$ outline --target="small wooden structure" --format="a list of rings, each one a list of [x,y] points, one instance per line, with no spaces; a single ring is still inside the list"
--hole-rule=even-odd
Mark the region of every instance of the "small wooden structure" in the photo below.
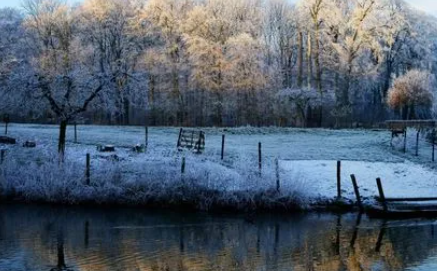
[[[180,131],[178,139],[177,146],[178,150],[181,151],[184,149],[192,150],[196,153],[200,154],[201,153],[205,150],[205,134],[203,131],[187,130],[181,128]]]
[[[23,147],[28,148],[35,148],[37,146],[36,142],[30,141],[26,141],[23,145]]]
[[[16,144],[16,139],[6,136],[0,136],[0,144],[9,144],[11,145]]]
[[[432,161],[436,160],[435,159],[435,143],[437,120],[390,120],[386,122],[388,128],[391,132],[391,137],[390,146],[394,147],[393,146],[393,138],[397,137],[402,134],[404,138],[404,143],[403,150],[406,154],[407,146],[407,128],[413,128],[417,130],[416,139],[416,146],[415,153],[417,157],[419,154],[419,135],[421,131],[426,130],[432,130],[432,137],[431,141],[432,147]]]
[[[376,181],[377,183],[379,195],[376,199],[381,203],[381,208],[372,208],[367,211],[370,216],[374,216],[388,218],[398,218],[421,217],[437,217],[437,197],[397,198],[387,198],[385,195],[381,179],[379,177]]]
[[[138,144],[136,145],[132,148],[133,153],[134,152],[139,153],[144,153],[146,149],[146,146],[143,144]]]
[[[102,145],[98,145],[97,147],[97,151],[102,152],[115,152],[115,146],[111,145],[107,145],[103,146]]]

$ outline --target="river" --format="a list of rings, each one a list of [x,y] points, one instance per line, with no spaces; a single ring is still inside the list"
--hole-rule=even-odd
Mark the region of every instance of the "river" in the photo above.
[[[219,215],[176,213],[165,211],[151,211],[135,208],[110,208],[62,207],[16,204],[1,204],[0,209],[0,271],[34,271],[65,270],[90,271],[131,271],[148,270],[152,271],[191,270],[309,270],[382,270],[437,270],[437,221],[428,220],[383,221],[370,219],[356,214],[339,215],[314,213],[295,215]]]

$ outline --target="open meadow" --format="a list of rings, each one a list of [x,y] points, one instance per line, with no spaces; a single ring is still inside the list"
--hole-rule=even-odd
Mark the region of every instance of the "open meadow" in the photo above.
[[[289,210],[311,208],[316,204],[333,201],[337,195],[336,178],[336,161],[342,161],[342,192],[346,202],[353,203],[354,196],[349,174],[356,174],[361,187],[364,200],[371,204],[377,192],[375,178],[381,177],[389,194],[402,192],[404,196],[435,196],[434,191],[436,176],[435,165],[431,161],[431,145],[421,138],[419,157],[414,156],[415,133],[409,133],[407,154],[401,152],[402,139],[394,138],[394,148],[390,148],[390,132],[382,130],[341,130],[243,127],[239,128],[202,128],[206,135],[205,153],[195,154],[188,150],[177,151],[179,128],[150,127],[148,133],[148,147],[145,153],[136,153],[131,149],[137,144],[145,144],[145,127],[77,126],[78,143],[74,143],[74,128],[70,125],[67,131],[67,146],[65,162],[60,164],[56,151],[57,145],[58,127],[53,125],[13,124],[9,126],[9,135],[17,139],[19,144],[1,146],[7,150],[1,169],[0,182],[3,197],[16,200],[33,201],[73,204],[86,203],[170,206],[175,205],[204,210],[221,209],[253,210],[281,208]],[[116,153],[101,153],[97,151],[96,145],[114,145]],[[90,179],[85,177],[86,153],[91,155]],[[262,170],[258,168],[258,142],[262,143]],[[22,143],[29,140],[37,143],[37,148],[23,148]],[[223,162],[221,158],[222,134],[226,136]],[[186,164],[182,173],[183,159]],[[279,159],[279,168],[274,162]]]

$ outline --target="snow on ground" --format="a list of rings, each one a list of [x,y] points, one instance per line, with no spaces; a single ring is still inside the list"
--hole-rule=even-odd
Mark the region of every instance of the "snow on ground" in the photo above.
[[[409,133],[407,154],[402,154],[403,139],[398,137],[394,141],[395,148],[390,148],[390,131],[272,128],[259,128],[247,127],[226,129],[218,128],[201,128],[206,134],[206,152],[202,155],[194,155],[187,152],[179,153],[176,149],[179,128],[149,127],[149,148],[146,154],[136,154],[129,148],[144,143],[144,127],[78,126],[78,144],[73,144],[73,126],[68,127],[67,161],[66,166],[58,167],[56,157],[56,146],[58,134],[58,125],[12,124],[9,129],[10,135],[18,139],[20,144],[16,146],[2,146],[9,149],[6,165],[0,175],[0,186],[3,178],[3,190],[28,200],[39,200],[77,202],[83,199],[104,202],[119,198],[128,203],[143,202],[175,196],[185,200],[184,189],[200,188],[209,193],[220,192],[218,201],[235,202],[244,201],[250,204],[258,199],[259,195],[276,187],[274,159],[281,159],[281,194],[267,196],[269,201],[283,201],[287,197],[304,204],[321,199],[333,199],[336,195],[336,160],[343,160],[342,174],[344,195],[351,200],[355,199],[349,175],[356,175],[364,197],[369,199],[377,195],[376,177],[382,178],[387,197],[417,196],[437,196],[435,164],[431,162],[431,147],[422,137],[419,157],[414,157],[415,133]],[[112,161],[95,150],[98,144],[111,144],[116,146],[118,161]],[[86,152],[92,155],[92,189],[83,185]],[[263,172],[259,175],[257,160],[258,142],[263,143]],[[39,146],[35,149],[24,149],[19,145],[27,140],[35,140]],[[222,134],[226,134],[225,161],[220,161],[221,140]],[[187,157],[187,171],[183,179],[180,172],[182,155]],[[201,208],[208,209],[210,202],[205,202]],[[206,192],[202,200],[210,201]]]
[[[378,195],[378,191],[376,183],[376,178],[381,178],[386,197],[396,198],[411,197],[437,197],[437,173],[420,165],[407,161],[400,163],[376,162],[352,161],[342,161],[341,173],[342,187],[342,195],[346,198],[354,201],[356,200],[350,176],[352,173],[356,176],[362,197],[366,200],[372,202],[374,197]],[[331,199],[336,197],[337,193],[337,161],[314,161],[281,161],[280,165],[282,169],[282,176],[286,182],[293,182],[293,180],[303,179],[311,189],[308,192],[311,198],[324,198]]]

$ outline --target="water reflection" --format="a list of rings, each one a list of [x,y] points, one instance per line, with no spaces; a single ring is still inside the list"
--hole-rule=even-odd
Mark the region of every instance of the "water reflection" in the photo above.
[[[1,205],[0,210],[0,270],[22,271],[27,270],[69,270],[92,271],[123,270],[129,271],[148,270],[153,271],[176,270],[327,270],[429,270],[430,266],[437,266],[437,242],[434,221],[388,221],[370,220],[365,216],[354,214],[340,216],[321,214],[314,214],[295,216],[262,216],[249,219],[238,216],[210,216],[202,214],[184,214],[151,212],[135,209],[58,208],[43,206]]]

